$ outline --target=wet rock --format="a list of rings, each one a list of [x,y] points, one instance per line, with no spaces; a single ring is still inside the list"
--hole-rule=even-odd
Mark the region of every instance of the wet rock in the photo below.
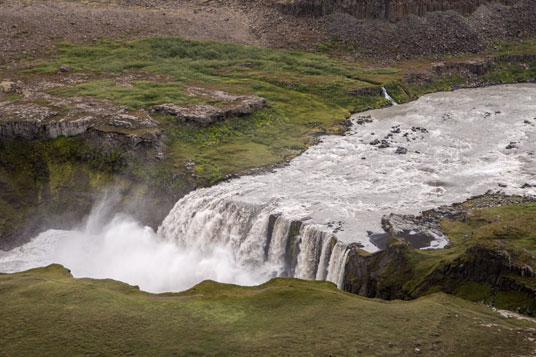
[[[381,140],[381,144],[377,147],[381,149],[385,148],[389,148],[390,147],[390,143],[386,140]]]
[[[368,144],[373,145],[378,145],[380,144],[380,140],[376,139],[372,141]]]
[[[510,142],[505,148],[508,150],[517,148],[517,143],[515,142]]]
[[[373,121],[372,117],[369,115],[367,116],[359,116],[356,118],[355,119],[355,123],[358,125],[363,125],[367,123],[372,123]]]
[[[411,131],[414,132],[428,133],[428,130],[425,128],[417,126],[418,127],[413,127],[412,126]]]
[[[395,154],[407,154],[408,150],[407,149],[402,147],[398,147],[395,152]]]

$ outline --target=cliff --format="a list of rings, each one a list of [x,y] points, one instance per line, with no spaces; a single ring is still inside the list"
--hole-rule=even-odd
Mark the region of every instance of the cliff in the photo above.
[[[276,3],[282,12],[299,16],[307,15],[316,17],[330,14],[336,12],[346,13],[358,18],[378,19],[397,20],[410,15],[424,16],[428,12],[452,10],[462,14],[468,14],[474,12],[480,5],[492,3],[487,0],[278,0]],[[507,5],[515,4],[518,0],[501,0],[495,1]]]
[[[441,291],[478,302],[482,302],[501,308],[511,309],[529,315],[534,315],[536,308],[536,276],[535,272],[536,258],[531,247],[535,227],[536,206],[528,202],[526,197],[495,195],[484,195],[464,203],[425,212],[419,217],[411,217],[417,231],[424,229],[422,223],[435,229],[437,223],[450,240],[450,245],[444,250],[418,250],[402,238],[392,237],[384,250],[370,255],[355,247],[350,246],[343,285],[345,291],[372,298],[395,299],[414,299],[434,292]]]

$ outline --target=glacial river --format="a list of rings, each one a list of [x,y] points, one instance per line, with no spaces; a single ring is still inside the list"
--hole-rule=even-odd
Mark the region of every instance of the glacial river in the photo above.
[[[157,292],[183,290],[205,279],[249,285],[263,282],[274,276],[293,276],[307,279],[328,280],[340,285],[344,271],[347,243],[360,243],[364,249],[373,252],[379,250],[369,239],[369,232],[381,232],[381,217],[389,213],[416,214],[423,210],[461,201],[489,190],[517,194],[536,195],[536,84],[518,84],[427,95],[412,103],[356,114],[351,119],[353,124],[345,136],[328,136],[284,167],[268,173],[238,178],[209,188],[196,190],[179,201],[156,232],[124,216],[117,216],[112,220],[103,220],[106,203],[96,207],[89,224],[76,231],[46,231],[22,247],[0,254],[0,271],[12,272],[54,263],[64,264],[77,277],[112,278],[136,285],[144,290]],[[428,248],[442,248],[449,240],[439,236]]]

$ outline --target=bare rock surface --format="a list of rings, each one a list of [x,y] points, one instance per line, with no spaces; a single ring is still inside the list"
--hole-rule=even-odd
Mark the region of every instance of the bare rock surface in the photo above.
[[[250,96],[234,96],[221,91],[211,91],[201,88],[188,88],[189,95],[205,96],[220,100],[224,102],[221,106],[209,105],[191,105],[181,106],[173,104],[169,104],[157,105],[152,108],[152,111],[175,116],[180,121],[198,126],[205,127],[213,123],[223,121],[229,118],[243,116],[251,114],[264,108],[267,102],[265,98],[252,95]]]
[[[22,98],[12,101],[0,101],[0,141],[16,139],[30,140],[35,139],[48,139],[63,136],[69,137],[83,135],[90,131],[95,131],[103,133],[114,133],[127,138],[130,143],[135,146],[142,142],[156,145],[161,134],[158,122],[150,117],[148,113],[143,110],[134,111],[125,106],[116,105],[110,101],[91,97],[66,97],[51,95],[43,90],[60,87],[67,83],[78,83],[84,80],[71,78],[63,83],[43,80],[32,83],[2,81],[0,86],[3,92],[11,92],[19,94]]]

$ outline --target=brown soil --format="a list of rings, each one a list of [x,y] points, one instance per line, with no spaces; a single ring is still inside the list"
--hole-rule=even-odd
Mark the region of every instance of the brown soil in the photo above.
[[[198,39],[235,42],[252,45],[271,45],[275,42],[269,39],[277,36],[279,45],[285,47],[292,44],[292,38],[313,38],[317,41],[318,36],[305,33],[296,34],[296,26],[290,26],[294,22],[307,22],[301,18],[281,24],[274,20],[278,10],[258,6],[236,3],[232,1],[221,2],[196,0],[190,1],[163,2],[147,0],[139,1],[82,2],[54,1],[34,1],[0,0],[0,64],[13,62],[22,57],[35,56],[52,49],[54,44],[63,41],[90,42],[102,37],[127,39],[158,36],[179,36]]]
[[[422,17],[410,15],[396,21],[373,19],[359,19],[347,13],[336,12],[318,17],[313,14],[301,14],[283,13],[273,0],[184,0],[178,1],[150,0],[51,1],[43,0],[0,0],[0,64],[17,62],[21,59],[30,59],[53,50],[54,44],[63,41],[87,43],[102,37],[117,39],[127,39],[158,36],[180,36],[188,38],[235,42],[244,44],[288,48],[313,48],[318,44],[327,42],[335,36],[348,45],[352,45],[358,57],[373,57],[389,60],[401,58],[480,51],[496,40],[505,39],[512,40],[536,34],[536,8],[531,0],[519,0],[512,7],[494,3],[480,6],[473,14],[464,16],[452,11],[429,13]]]

